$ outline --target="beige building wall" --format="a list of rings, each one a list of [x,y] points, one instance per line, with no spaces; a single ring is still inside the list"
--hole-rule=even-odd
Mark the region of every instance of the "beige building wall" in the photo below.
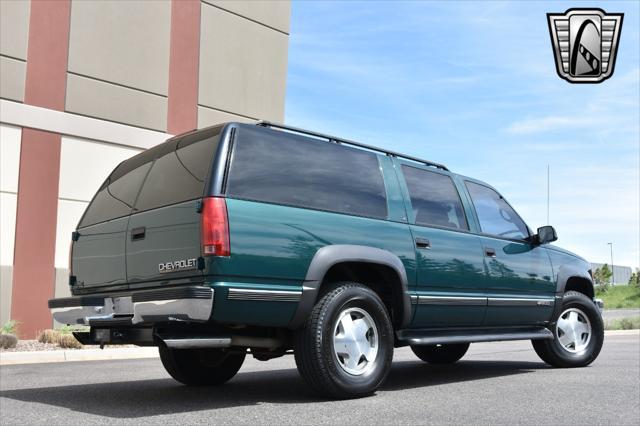
[[[24,89],[26,73],[26,66],[29,20],[30,2],[24,1],[0,1],[0,94],[4,98],[22,102],[24,98]]]
[[[19,195],[20,151],[23,128],[32,128],[62,135],[58,191],[54,270],[51,275],[56,297],[68,295],[68,255],[70,236],[93,194],[111,170],[121,161],[172,136],[167,133],[172,13],[171,0],[71,0],[68,56],[64,112],[24,104],[31,4],[30,0],[0,0],[0,212],[0,324],[10,319],[17,201]],[[197,124],[200,128],[228,121],[250,122],[261,119],[283,122],[290,12],[289,1],[231,1],[203,0],[200,4],[200,34],[197,103]]]

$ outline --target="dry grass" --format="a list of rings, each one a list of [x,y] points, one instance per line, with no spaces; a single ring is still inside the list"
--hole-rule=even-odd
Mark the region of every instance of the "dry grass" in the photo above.
[[[63,348],[74,349],[80,349],[82,348],[82,344],[71,334],[60,334],[58,342],[58,345]]]
[[[37,340],[42,343],[57,344],[61,333],[59,331],[51,329],[47,329],[42,331],[38,334]]]
[[[57,345],[62,348],[67,348],[78,349],[82,348],[82,344],[76,340],[74,336],[70,332],[66,332],[66,330],[58,330],[48,329],[40,332],[38,336],[37,340],[42,343],[48,343]]]

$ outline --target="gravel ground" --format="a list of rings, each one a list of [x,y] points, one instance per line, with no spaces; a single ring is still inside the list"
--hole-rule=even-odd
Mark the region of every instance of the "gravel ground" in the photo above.
[[[44,351],[65,350],[65,348],[62,348],[54,344],[37,342],[37,340],[19,340],[16,347],[7,349],[0,348],[0,352],[15,352],[38,351]]]
[[[8,349],[4,349],[0,348],[0,352],[17,352],[40,351],[72,350],[91,349],[98,349],[101,348],[97,345],[84,345],[81,349],[69,348],[62,348],[57,345],[53,344],[46,343],[42,343],[36,340],[20,340],[15,348]],[[138,347],[133,345],[105,345],[105,348],[119,348]]]

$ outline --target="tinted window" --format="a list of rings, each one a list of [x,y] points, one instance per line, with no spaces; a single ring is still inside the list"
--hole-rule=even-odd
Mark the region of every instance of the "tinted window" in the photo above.
[[[378,218],[387,218],[386,197],[383,180],[377,157],[373,153],[282,132],[241,127],[238,131],[237,143],[234,149],[234,157],[228,180],[227,193],[232,197],[290,205]]]
[[[512,239],[524,239],[528,237],[529,233],[525,224],[502,196],[495,191],[485,186],[466,181],[466,185],[470,194],[479,220],[482,232],[485,233]]]
[[[147,210],[197,198],[203,195],[206,180],[218,143],[218,135],[202,140],[191,141],[187,144],[179,142],[176,150],[165,154],[156,159],[148,175],[135,206],[137,211]]]
[[[115,170],[103,185],[94,198],[88,207],[79,226],[83,227],[130,214],[133,205],[137,194],[152,163],[147,163],[123,174],[120,170],[128,166],[125,162]]]
[[[450,228],[467,230],[468,227],[459,195],[450,176],[402,165],[402,169],[409,192],[415,223],[421,225],[432,225]]]

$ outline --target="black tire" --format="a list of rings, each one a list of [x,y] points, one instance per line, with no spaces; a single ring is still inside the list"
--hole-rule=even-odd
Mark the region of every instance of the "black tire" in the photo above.
[[[604,326],[601,314],[593,301],[583,294],[575,291],[569,291],[564,294],[562,301],[562,306],[557,317],[553,319],[553,325],[554,340],[533,340],[532,342],[534,349],[540,358],[546,363],[552,366],[565,368],[580,367],[586,366],[593,362],[599,354],[604,341]],[[591,325],[591,337],[586,347],[579,352],[573,353],[563,347],[559,340],[558,329],[555,325],[564,312],[572,308],[577,309],[585,314]]]
[[[163,365],[168,373],[177,381],[189,386],[208,386],[221,385],[234,377],[241,367],[247,354],[243,353],[228,353],[218,349],[171,349],[161,344],[159,348],[160,357]]]
[[[392,362],[394,341],[392,324],[384,304],[375,292],[369,288],[355,283],[336,283],[319,299],[302,328],[296,331],[294,338],[294,354],[297,367],[305,382],[316,392],[325,397],[339,399],[356,398],[366,396],[375,392],[387,377]],[[340,365],[340,361],[334,352],[334,336],[337,322],[346,311],[353,308],[366,312],[377,328],[377,352],[373,361],[366,361],[367,367],[361,375],[350,374]]]
[[[411,348],[415,355],[423,361],[433,364],[451,364],[456,362],[464,356],[470,345],[469,343],[463,343],[459,344],[427,345],[413,345]]]

